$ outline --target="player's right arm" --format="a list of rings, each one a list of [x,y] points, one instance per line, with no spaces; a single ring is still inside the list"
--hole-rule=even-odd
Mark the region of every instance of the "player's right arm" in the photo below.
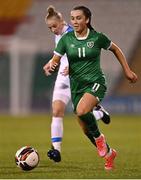
[[[50,61],[44,65],[43,70],[44,70],[46,75],[48,76],[52,74],[55,70],[58,65],[59,65],[61,58],[62,57],[55,54],[54,55]]]

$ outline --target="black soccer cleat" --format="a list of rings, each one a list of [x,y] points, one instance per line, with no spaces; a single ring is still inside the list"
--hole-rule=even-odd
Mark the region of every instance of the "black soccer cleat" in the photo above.
[[[105,124],[109,124],[111,121],[109,113],[102,107],[104,106],[98,105],[97,105],[95,109],[95,110],[99,110],[103,112],[103,117],[101,119]]]
[[[59,151],[55,149],[51,149],[47,152],[47,156],[52,160],[55,162],[60,162],[61,160],[61,155]]]

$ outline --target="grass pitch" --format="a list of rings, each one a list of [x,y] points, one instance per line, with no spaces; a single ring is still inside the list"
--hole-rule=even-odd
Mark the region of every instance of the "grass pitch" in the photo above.
[[[83,134],[74,116],[65,116],[64,127],[64,135],[62,147],[62,163],[54,163],[48,159],[46,155],[47,151],[50,147],[50,127],[51,117],[48,115],[38,115],[36,116],[20,117],[0,116],[0,178],[3,179],[7,178],[18,179],[106,179],[112,179],[116,178],[127,179],[141,178],[141,116],[113,116],[112,121],[110,125],[105,125],[101,122],[99,122],[99,126],[101,130],[105,135],[109,144],[117,150],[118,154],[116,161],[116,168],[112,171],[108,172],[104,170],[104,162],[102,158],[98,157],[95,147],[91,144]],[[40,162],[38,166],[34,170],[26,172],[23,171],[17,167],[14,160],[15,152],[21,147],[27,145],[32,146],[38,150],[40,157]]]

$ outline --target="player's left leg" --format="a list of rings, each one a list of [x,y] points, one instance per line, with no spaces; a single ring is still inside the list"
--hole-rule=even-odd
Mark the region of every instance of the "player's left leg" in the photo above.
[[[92,110],[93,115],[94,113],[95,118],[97,121],[102,120],[105,124],[109,124],[111,120],[110,118],[110,114],[104,109],[104,107],[99,104]]]

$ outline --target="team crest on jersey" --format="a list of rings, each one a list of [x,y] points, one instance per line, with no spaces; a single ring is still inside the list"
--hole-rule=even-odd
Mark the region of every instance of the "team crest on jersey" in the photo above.
[[[87,42],[87,46],[88,48],[92,48],[94,45],[94,41],[89,41],[91,42]]]

